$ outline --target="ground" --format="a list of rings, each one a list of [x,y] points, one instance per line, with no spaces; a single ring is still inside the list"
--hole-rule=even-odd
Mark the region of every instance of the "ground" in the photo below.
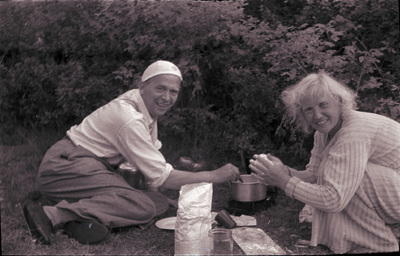
[[[159,229],[153,225],[144,230],[137,228],[129,228],[122,230],[114,231],[109,239],[100,245],[83,245],[59,231],[53,235],[53,241],[51,246],[40,245],[33,241],[24,220],[21,207],[26,200],[34,200],[45,203],[37,189],[36,180],[36,174],[41,158],[49,145],[40,145],[34,140],[30,140],[28,144],[13,146],[0,146],[0,168],[1,182],[0,186],[2,255],[23,255],[32,254],[41,255],[48,254],[52,255],[67,254],[135,255],[170,255],[174,254],[174,232]],[[286,196],[282,191],[278,191],[275,205],[259,212],[254,215],[257,220],[257,227],[261,229],[269,236],[288,254],[320,255],[332,253],[324,246],[312,247],[295,244],[299,240],[309,240],[311,233],[311,225],[307,223],[299,223],[298,215],[303,206],[303,204]],[[230,197],[230,183],[213,184],[213,196],[212,211],[218,211],[226,207]],[[178,199],[179,191],[165,190],[164,194],[173,199]],[[161,217],[176,216],[176,208],[170,207],[168,211]],[[244,254],[237,244],[234,244],[234,254]]]

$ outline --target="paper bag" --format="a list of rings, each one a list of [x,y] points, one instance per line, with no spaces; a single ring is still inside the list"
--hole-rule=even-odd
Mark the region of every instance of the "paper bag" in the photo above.
[[[211,248],[208,236],[208,232],[211,228],[211,224],[212,220],[211,216],[212,196],[212,190],[213,188],[211,183],[197,183],[195,184],[188,184],[181,187],[178,204],[177,216],[175,226],[175,255],[201,254],[206,255],[211,252]]]

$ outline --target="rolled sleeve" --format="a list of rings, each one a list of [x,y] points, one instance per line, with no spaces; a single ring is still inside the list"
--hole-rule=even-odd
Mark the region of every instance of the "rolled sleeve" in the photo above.
[[[128,161],[139,169],[145,177],[147,183],[150,189],[154,189],[160,187],[166,180],[173,169],[171,165],[167,163],[164,157],[157,148],[162,145],[158,140],[154,144],[143,120],[138,120],[133,120],[122,128],[118,135],[117,147],[119,151]]]
[[[158,150],[160,150],[162,148],[162,144],[161,141],[157,140],[156,141],[154,144],[154,147]]]
[[[166,162],[165,171],[164,175],[159,177],[158,179],[154,179],[150,182],[147,183],[149,191],[150,190],[155,190],[159,187],[163,185],[163,184],[170,174],[174,168],[173,168],[171,164],[167,163]]]

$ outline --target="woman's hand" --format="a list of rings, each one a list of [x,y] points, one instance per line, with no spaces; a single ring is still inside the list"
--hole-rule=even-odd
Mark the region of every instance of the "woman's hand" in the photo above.
[[[250,168],[253,172],[253,175],[262,183],[267,185],[279,187],[280,189],[285,190],[286,185],[290,178],[290,177],[287,171],[287,167],[284,165],[280,159],[269,154],[267,155],[262,154],[260,155],[255,154],[253,159],[250,160]]]

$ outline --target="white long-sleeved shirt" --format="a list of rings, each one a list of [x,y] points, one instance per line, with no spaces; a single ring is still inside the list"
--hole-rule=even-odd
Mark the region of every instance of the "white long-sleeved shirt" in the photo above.
[[[138,89],[133,89],[121,95],[107,104],[99,108],[86,117],[81,123],[70,128],[67,132],[68,135],[75,145],[79,145],[87,149],[99,157],[107,159],[111,164],[115,164],[125,159],[140,170],[143,174],[150,189],[154,189],[162,185],[169,175],[173,168],[166,161],[164,157],[159,150],[161,147],[161,143],[157,137],[157,120],[151,117],[145,105]]]
[[[329,143],[326,135],[318,132],[314,134],[314,146],[311,153],[310,161],[306,169],[316,174],[318,178],[316,184],[307,183],[296,177],[290,179],[285,189],[287,195],[314,207],[311,245],[323,244],[329,247],[334,253],[357,252],[382,252],[395,251],[399,249],[397,241],[387,224],[400,223],[400,124],[393,120],[380,115],[356,111],[352,111],[343,122],[342,127]]]

